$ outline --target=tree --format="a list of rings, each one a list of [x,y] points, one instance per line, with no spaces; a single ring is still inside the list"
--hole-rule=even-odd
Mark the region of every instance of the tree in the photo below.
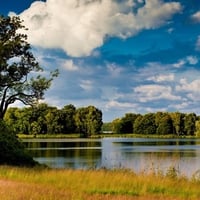
[[[87,131],[89,135],[89,136],[93,134],[97,134],[100,133],[103,122],[102,121],[102,114],[101,110],[100,110],[93,106],[89,106],[85,109],[87,109],[86,121],[87,125]]]
[[[44,92],[49,88],[54,77],[58,76],[58,71],[50,72],[50,78],[43,77],[40,74],[43,70],[39,65],[35,58],[31,52],[31,48],[27,41],[27,36],[18,32],[21,30],[25,30],[25,28],[22,24],[22,22],[19,17],[6,17],[0,16],[0,119],[3,119],[7,109],[9,105],[14,103],[16,101],[20,101],[26,105],[33,105],[37,102],[44,97]]]
[[[200,135],[200,119],[197,119],[195,123],[195,135],[199,137]]]
[[[126,113],[124,117],[122,117],[121,122],[121,127],[122,125],[121,130],[121,132],[124,133],[131,133],[135,132],[133,130],[134,127],[133,126],[134,122],[138,116],[138,114],[130,113]]]
[[[170,113],[170,116],[172,120],[174,132],[174,134],[178,135],[178,136],[183,134],[184,132],[184,114],[179,112],[173,112],[175,113]]]
[[[119,134],[123,133],[120,131],[122,131],[122,127],[121,118],[118,118],[114,119],[111,123],[112,133]]]
[[[156,132],[155,115],[154,113],[150,113],[146,114],[142,116],[138,116],[135,121],[134,126],[134,133],[139,134],[155,134]]]
[[[81,135],[83,137],[87,137],[92,135],[93,134],[99,133],[101,131],[102,121],[102,112],[98,109],[93,106],[89,106],[87,107],[83,107],[76,110],[75,118],[75,122],[76,124],[77,130]]]
[[[156,129],[157,134],[161,135],[172,134],[173,132],[173,127],[172,120],[169,114],[167,113],[163,113],[163,114],[159,120],[158,122],[157,120],[158,125],[157,123],[157,131]]]
[[[190,114],[186,114],[184,120],[184,134],[189,135],[194,135],[195,133],[195,125],[196,119],[197,117],[195,113],[188,113]]]
[[[33,159],[25,150],[24,146],[23,145],[17,138],[11,129],[9,128],[8,127],[3,120],[0,120],[0,165],[4,164],[8,165],[27,166],[34,166],[39,164],[35,161]]]
[[[76,128],[74,116],[75,116],[76,110],[75,106],[71,104],[65,106],[61,109],[62,119],[61,117],[61,122],[63,126],[63,133],[74,133],[76,132]]]

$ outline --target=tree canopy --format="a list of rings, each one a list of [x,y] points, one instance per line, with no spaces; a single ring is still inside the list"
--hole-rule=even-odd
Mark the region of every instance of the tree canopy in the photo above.
[[[27,35],[20,33],[20,30],[26,30],[22,22],[19,17],[8,17],[0,16],[0,119],[3,119],[6,111],[9,105],[17,101],[20,101],[26,105],[33,105],[37,102],[44,97],[44,92],[49,88],[54,77],[58,75],[58,71],[51,72],[49,78],[41,75],[43,69],[36,60],[34,56],[31,51],[31,47],[27,40]]]

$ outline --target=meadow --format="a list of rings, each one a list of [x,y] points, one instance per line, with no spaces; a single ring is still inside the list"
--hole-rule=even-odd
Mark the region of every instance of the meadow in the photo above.
[[[54,169],[40,168],[18,168],[16,167],[0,166],[0,193],[1,199],[8,200],[55,200],[93,200],[91,199],[100,200],[148,200],[197,200],[200,196],[200,180],[198,173],[190,179],[188,179],[182,176],[177,176],[176,170],[173,167],[169,169],[167,173],[157,172],[153,170],[146,173],[135,174],[134,172],[127,170],[113,170],[101,169],[97,170],[93,169],[89,170]]]

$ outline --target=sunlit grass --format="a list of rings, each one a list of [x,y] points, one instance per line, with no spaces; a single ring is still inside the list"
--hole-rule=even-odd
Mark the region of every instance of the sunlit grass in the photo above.
[[[139,134],[128,133],[124,134],[105,134],[101,133],[103,134],[95,134],[90,136],[90,138],[107,138],[112,137],[135,138],[161,138],[165,139],[174,138],[186,138],[190,139],[195,138],[200,138],[200,136],[177,136],[173,134],[163,135],[159,135],[155,134],[151,135]],[[74,138],[80,138],[80,134],[76,133],[72,133],[68,134],[39,134],[35,135],[29,134],[31,135],[21,134],[17,134],[18,137],[22,139],[39,138]]]
[[[29,199],[41,199],[46,200],[57,199],[61,200],[68,199],[73,199],[77,200],[82,199],[106,199],[177,199],[190,199],[192,200],[199,199],[200,195],[200,179],[192,179],[190,180],[183,177],[172,176],[174,171],[169,172],[167,175],[151,173],[149,174],[142,173],[138,174],[134,174],[133,172],[125,170],[74,170],[36,169],[18,168],[2,166],[0,169],[0,181],[0,191],[1,199],[7,200],[14,199],[18,200]]]

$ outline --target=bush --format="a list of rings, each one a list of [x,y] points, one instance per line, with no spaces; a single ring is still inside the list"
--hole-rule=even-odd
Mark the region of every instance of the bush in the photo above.
[[[6,165],[23,166],[33,166],[37,165],[37,162],[33,160],[33,158],[26,152],[24,147],[12,130],[7,127],[4,121],[0,120],[0,164]]]

